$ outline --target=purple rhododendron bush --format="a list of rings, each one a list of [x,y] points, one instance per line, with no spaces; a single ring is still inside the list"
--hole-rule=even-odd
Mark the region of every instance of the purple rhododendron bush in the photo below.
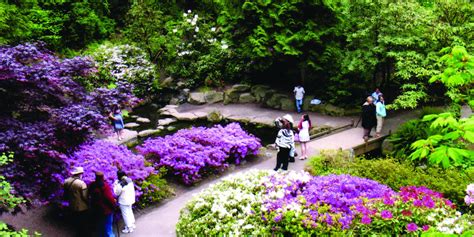
[[[243,130],[238,123],[231,123],[224,127],[219,125],[210,128],[200,127],[196,127],[180,130],[174,134],[163,137],[151,138],[146,141],[136,149],[148,159],[154,161],[156,168],[165,167],[170,173],[179,177],[186,184],[191,184],[196,182],[208,173],[222,171],[227,168],[230,163],[238,164],[244,159],[250,155],[256,155],[261,144],[259,139]]]
[[[214,236],[219,235],[240,236],[244,235],[259,236],[285,235],[294,236],[315,236],[333,234],[340,234],[352,236],[385,235],[418,235],[442,229],[441,224],[451,217],[461,216],[454,205],[439,193],[424,187],[403,187],[397,193],[388,187],[368,179],[345,175],[312,176],[305,172],[254,171],[229,177],[203,191],[192,199],[181,212],[180,219],[177,225],[178,236]],[[458,227],[456,233],[462,233],[471,228],[473,223],[465,219]]]
[[[32,44],[28,43],[15,46],[0,46],[0,94],[2,102],[0,104],[0,152],[13,152],[15,158],[13,162],[1,168],[0,172],[14,186],[14,193],[30,200],[35,200],[41,203],[57,198],[58,192],[61,188],[61,184],[71,165],[68,161],[68,155],[84,142],[92,140],[95,133],[106,132],[109,126],[107,116],[111,109],[112,105],[133,106],[138,103],[138,99],[132,95],[132,86],[118,82],[114,89],[99,88],[89,92],[79,83],[82,79],[95,76],[97,71],[94,63],[90,58],[80,57],[61,59],[52,52],[48,50],[40,43]]]
[[[95,180],[95,171],[100,171],[104,173],[104,176],[111,186],[117,178],[116,173],[119,167],[126,172],[127,176],[135,182],[136,188],[136,196],[139,197],[142,195],[142,191],[138,185],[149,176],[155,172],[153,167],[146,167],[144,157],[133,153],[123,145],[116,145],[107,141],[97,140],[96,142],[81,145],[77,150],[65,160],[69,167],[80,166],[84,168],[83,180],[89,184]]]

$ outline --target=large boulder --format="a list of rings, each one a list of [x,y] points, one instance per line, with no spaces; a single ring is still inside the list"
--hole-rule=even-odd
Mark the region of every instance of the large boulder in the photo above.
[[[249,92],[250,90],[250,86],[245,84],[235,84],[237,85],[233,85],[231,89],[237,92]]]
[[[310,105],[309,110],[313,112],[315,112],[326,115],[335,116],[342,116],[346,115],[346,112],[344,108],[338,107],[331,104],[320,104],[318,105]]]
[[[136,120],[137,122],[142,123],[150,123],[151,122],[150,119],[141,117],[138,117]]]
[[[394,149],[394,146],[392,142],[388,139],[384,139],[384,141],[383,141],[381,146],[382,154],[384,155],[388,155],[392,153]]]
[[[174,80],[172,77],[168,77],[166,78],[165,79],[161,81],[160,85],[165,88],[169,88],[173,86],[174,83],[175,85]]]
[[[252,85],[251,91],[252,95],[254,95],[257,101],[260,102],[261,102],[267,99],[273,94],[276,92],[269,87],[270,86],[262,85],[254,85],[253,87]]]
[[[218,123],[222,121],[223,117],[223,115],[219,112],[221,111],[214,110],[216,111],[212,111],[208,113],[207,118],[208,121],[214,123]]]
[[[146,130],[141,131],[138,133],[138,137],[146,137],[152,135],[157,134],[162,131],[158,129],[148,129]]]
[[[205,93],[204,98],[205,96],[205,101],[210,104],[215,103],[217,103],[223,101],[224,97],[224,93],[222,92],[213,91],[209,91]]]
[[[273,94],[269,99],[264,102],[265,103],[264,105],[268,107],[276,109],[280,109],[281,107],[281,100],[289,97],[285,96],[287,95],[281,94]]]
[[[310,107],[314,105],[311,105],[311,102],[310,104],[311,100],[315,97],[311,95],[307,95],[309,96],[305,96],[303,100],[303,105],[302,107],[303,111],[310,111]]]
[[[239,99],[239,103],[252,103],[256,101],[256,98],[250,93],[244,93],[240,95]]]
[[[133,128],[141,126],[137,123],[131,122],[129,123],[124,124],[124,127],[127,128]]]
[[[158,126],[166,126],[177,121],[177,119],[173,118],[164,118],[166,119],[162,119],[158,120]]]
[[[288,97],[284,97],[286,98],[282,98],[280,101],[281,106],[280,107],[281,110],[290,111],[296,110],[296,105],[294,101]]]
[[[325,108],[325,112],[324,114],[332,116],[344,116],[345,112],[345,110],[343,108],[335,106],[331,104],[326,104]]]
[[[200,92],[193,92],[189,94],[188,101],[189,103],[198,105],[206,103],[205,94]]]
[[[241,93],[240,92],[235,90],[233,88],[226,90],[224,93],[224,104],[237,103],[239,99]]]

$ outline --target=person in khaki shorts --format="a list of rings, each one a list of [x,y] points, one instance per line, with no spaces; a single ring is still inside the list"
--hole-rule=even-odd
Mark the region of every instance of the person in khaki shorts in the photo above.
[[[87,187],[86,183],[82,179],[82,175],[84,171],[82,167],[75,167],[71,173],[71,177],[66,179],[63,185],[66,199],[69,203],[69,208],[71,212],[72,216],[72,221],[76,228],[76,236],[87,236],[89,228],[87,224],[88,218],[88,209],[89,211],[88,202]]]

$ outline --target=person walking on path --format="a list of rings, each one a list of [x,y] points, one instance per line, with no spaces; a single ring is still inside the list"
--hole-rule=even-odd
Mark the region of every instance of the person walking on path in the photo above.
[[[296,102],[297,112],[299,113],[303,112],[302,111],[303,100],[305,92],[304,88],[300,85],[297,85],[294,89],[295,98]]]
[[[380,137],[382,128],[383,126],[383,121],[386,116],[386,111],[384,99],[383,95],[379,95],[379,99],[376,103],[376,118],[377,122],[376,131],[376,137]]]
[[[293,146],[294,148],[294,136],[293,132],[291,128],[290,122],[292,122],[292,119],[290,115],[285,115],[281,120],[282,126],[279,131],[276,139],[275,143],[278,148],[276,167],[273,169],[276,171],[279,169],[287,170],[290,157],[290,151]]]
[[[119,205],[123,219],[124,219],[125,227],[122,231],[122,233],[132,233],[136,227],[135,224],[135,218],[133,213],[132,206],[135,202],[135,191],[134,184],[130,178],[126,176],[125,172],[120,169],[117,173],[118,180],[114,182],[113,190],[118,200]]]
[[[310,140],[309,130],[310,130],[312,125],[308,114],[304,114],[301,118],[301,119],[298,125],[299,133],[299,140],[301,144],[301,157],[298,159],[302,160],[307,159],[307,144]]]
[[[362,126],[364,130],[363,140],[367,140],[371,137],[370,134],[372,128],[376,126],[376,109],[374,104],[373,103],[373,99],[370,95],[366,100],[362,107]]]
[[[379,100],[379,96],[383,95],[382,94],[382,93],[379,88],[374,89],[376,90],[370,95],[373,97],[374,101],[374,103],[378,101]]]
[[[84,171],[82,167],[75,167],[71,173],[71,177],[67,178],[63,184],[64,190],[65,199],[69,202],[69,209],[72,214],[72,220],[75,225],[76,229],[76,236],[87,236],[88,224],[88,202],[87,187],[86,183],[82,179],[82,175]]]
[[[115,237],[112,226],[113,222],[113,215],[116,204],[116,201],[113,196],[112,191],[109,185],[104,180],[104,174],[101,172],[96,172],[95,175],[96,175],[95,180],[90,186],[90,193],[91,205],[94,212],[94,216],[98,218],[99,232],[99,236],[104,237]]]
[[[109,117],[112,121],[113,127],[114,127],[114,131],[116,132],[118,140],[120,141],[123,139],[122,135],[124,127],[123,117],[121,112],[118,106],[115,106],[113,110],[109,115]]]

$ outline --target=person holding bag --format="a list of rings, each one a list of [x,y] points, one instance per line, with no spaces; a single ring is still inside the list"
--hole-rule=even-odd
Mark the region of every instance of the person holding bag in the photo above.
[[[288,169],[288,164],[290,160],[290,152],[293,147],[294,149],[294,134],[292,130],[291,124],[293,120],[291,116],[287,114],[282,119],[278,119],[281,124],[281,127],[277,135],[275,143],[278,148],[276,168],[275,166],[274,170],[276,171],[281,168],[281,169],[286,170]]]

